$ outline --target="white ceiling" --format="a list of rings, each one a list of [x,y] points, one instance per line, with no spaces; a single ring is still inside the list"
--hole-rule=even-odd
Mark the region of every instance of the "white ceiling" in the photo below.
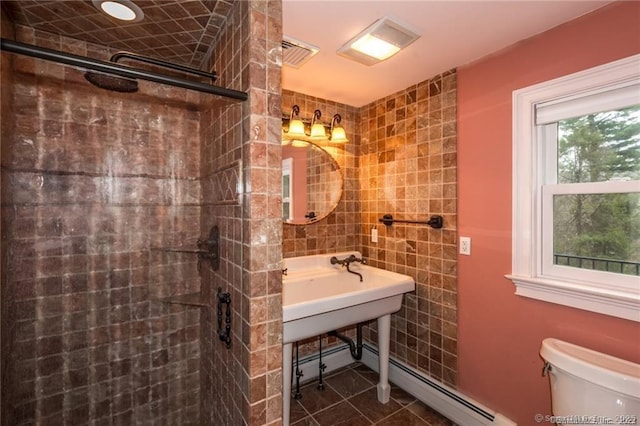
[[[358,107],[430,78],[444,71],[470,63],[482,57],[610,3],[610,0],[483,1],[479,0],[459,1],[439,1],[417,0],[403,1],[377,0],[344,1],[336,0],[283,0],[283,34],[320,47],[320,52],[297,70],[283,65],[282,88]],[[335,53],[345,42],[384,15],[392,16],[421,30],[422,36],[407,48],[388,60],[372,66],[366,66],[340,56]]]

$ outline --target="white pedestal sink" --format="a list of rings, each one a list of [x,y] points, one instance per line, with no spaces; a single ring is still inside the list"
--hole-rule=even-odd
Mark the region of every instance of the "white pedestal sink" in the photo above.
[[[334,256],[341,260],[353,254],[358,258],[362,258],[359,252],[342,252],[330,254],[298,257],[285,259],[287,274],[283,279],[283,426],[289,426],[292,379],[292,343],[306,338],[316,336],[343,327],[378,318],[379,381],[377,388],[378,400],[383,403],[388,403],[390,395],[390,387],[388,381],[388,370],[390,327],[390,314],[398,311],[401,306],[403,293],[415,291],[415,280],[409,276],[355,263],[350,264],[350,269],[362,274],[363,280],[340,265],[331,265],[330,258]]]

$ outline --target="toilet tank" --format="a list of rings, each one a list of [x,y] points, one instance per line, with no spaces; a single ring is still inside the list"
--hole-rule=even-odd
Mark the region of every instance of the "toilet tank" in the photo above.
[[[611,419],[610,424],[640,424],[640,365],[556,339],[548,338],[542,342],[540,355],[550,366],[549,373],[551,386],[552,408],[554,416],[600,416]],[[602,419],[597,424],[606,424],[608,420]]]

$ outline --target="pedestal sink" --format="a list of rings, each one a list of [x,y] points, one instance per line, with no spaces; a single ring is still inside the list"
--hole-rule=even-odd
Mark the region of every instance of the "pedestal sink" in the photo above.
[[[345,267],[331,264],[330,258],[334,256],[341,260],[353,255],[361,259],[361,254],[357,252],[343,252],[337,253],[289,258],[284,261],[287,272],[283,279],[283,425],[289,425],[292,378],[292,343],[306,338],[316,336],[343,327],[370,320],[378,319],[379,381],[377,388],[378,401],[388,403],[390,394],[390,387],[388,381],[388,370],[390,327],[390,315],[400,309],[403,293],[415,291],[415,283],[412,277],[353,262],[349,265],[350,269],[362,275],[362,282],[358,275],[348,272]]]

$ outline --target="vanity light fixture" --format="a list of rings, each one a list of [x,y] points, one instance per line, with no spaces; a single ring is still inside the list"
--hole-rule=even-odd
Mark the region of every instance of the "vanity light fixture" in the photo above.
[[[142,20],[144,16],[142,9],[130,0],[92,0],[93,5],[102,12],[116,19],[131,22],[137,22]]]
[[[339,124],[341,122],[341,118],[340,114],[334,114],[331,124],[331,128],[330,133],[331,133],[330,142],[335,143],[344,143],[348,142],[344,128]]]
[[[306,139],[305,126],[303,122],[299,117],[300,109],[298,105],[293,105],[289,120],[289,127],[285,135],[289,139],[294,139],[299,138]]]
[[[316,109],[311,119],[301,119],[299,116],[300,109],[298,105],[293,105],[290,116],[283,116],[282,121],[282,145],[291,145],[298,147],[308,146],[308,142],[324,142],[343,143],[348,142],[345,130],[340,124],[342,119],[340,114],[335,114],[332,119],[331,124],[326,124],[319,121],[322,114],[320,110]]]
[[[326,133],[325,126],[318,120],[321,116],[321,110],[316,109],[312,118],[311,125],[309,140],[316,142],[323,141],[328,141]]]
[[[352,38],[337,50],[337,54],[348,58],[369,66],[385,60],[394,55],[420,37],[419,31],[415,28],[411,29],[409,25],[391,17],[385,16],[375,22]]]

